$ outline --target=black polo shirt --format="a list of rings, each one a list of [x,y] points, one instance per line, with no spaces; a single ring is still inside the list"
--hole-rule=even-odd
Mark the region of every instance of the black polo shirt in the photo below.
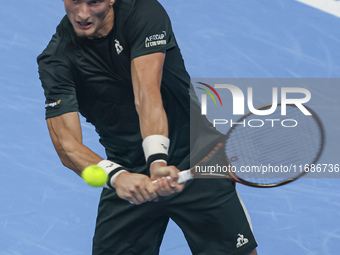
[[[196,98],[192,101],[190,95],[190,78],[184,66],[184,62],[174,36],[168,15],[161,5],[155,0],[118,0],[114,5],[114,27],[106,37],[98,39],[90,39],[77,37],[67,16],[63,18],[49,44],[38,59],[40,77],[46,98],[46,118],[50,118],[70,112],[80,112],[88,121],[94,125],[100,137],[100,141],[105,148],[108,158],[122,165],[133,172],[141,172],[145,170],[145,163],[138,115],[135,108],[130,66],[131,60],[137,57],[157,52],[166,52],[161,89],[164,107],[168,117],[170,145],[169,154],[169,163],[183,169],[189,167],[190,137],[190,102],[195,104],[194,110],[199,117],[199,109]],[[204,127],[210,126],[205,122]]]

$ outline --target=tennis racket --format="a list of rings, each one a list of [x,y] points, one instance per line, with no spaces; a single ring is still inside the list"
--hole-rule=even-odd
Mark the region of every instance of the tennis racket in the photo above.
[[[189,180],[197,178],[227,178],[245,185],[262,188],[275,187],[289,183],[305,175],[313,165],[317,162],[322,152],[324,145],[324,132],[321,121],[316,114],[309,108],[305,106],[312,115],[304,115],[299,108],[294,105],[286,105],[286,115],[282,116],[281,111],[282,106],[279,102],[274,113],[264,116],[256,115],[250,112],[241,117],[208,155],[195,165],[190,168],[179,173],[179,183],[183,183]],[[269,104],[256,108],[259,110],[268,110],[273,105]],[[216,161],[220,163],[217,166]]]

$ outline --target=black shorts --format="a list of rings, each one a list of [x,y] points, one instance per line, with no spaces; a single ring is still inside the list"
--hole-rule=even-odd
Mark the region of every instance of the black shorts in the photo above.
[[[114,191],[106,189],[103,190],[99,207],[96,229],[93,241],[93,255],[154,255],[159,254],[159,248],[167,225],[170,218],[181,228],[193,254],[198,255],[224,255],[228,254],[243,255],[253,250],[257,245],[251,229],[248,217],[235,189],[235,183],[228,180],[218,179],[194,180],[187,182],[183,192],[166,197],[161,197],[159,202],[148,202],[137,206],[119,198]]]

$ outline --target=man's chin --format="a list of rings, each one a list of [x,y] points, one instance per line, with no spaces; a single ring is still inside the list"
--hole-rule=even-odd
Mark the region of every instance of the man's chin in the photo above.
[[[91,37],[93,33],[91,33],[84,31],[79,31],[75,30],[75,32],[78,37],[85,38]]]
[[[84,38],[92,37],[94,33],[93,29],[81,30],[83,29],[76,28],[73,26],[75,34],[79,37]]]

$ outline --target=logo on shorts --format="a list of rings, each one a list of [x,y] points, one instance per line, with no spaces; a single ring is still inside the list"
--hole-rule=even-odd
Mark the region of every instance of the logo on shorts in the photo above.
[[[244,245],[248,243],[249,241],[248,239],[243,236],[245,235],[239,234],[238,235],[236,247],[239,248]]]
[[[123,47],[121,46],[119,41],[116,39],[115,40],[115,47],[118,55],[123,51]]]

